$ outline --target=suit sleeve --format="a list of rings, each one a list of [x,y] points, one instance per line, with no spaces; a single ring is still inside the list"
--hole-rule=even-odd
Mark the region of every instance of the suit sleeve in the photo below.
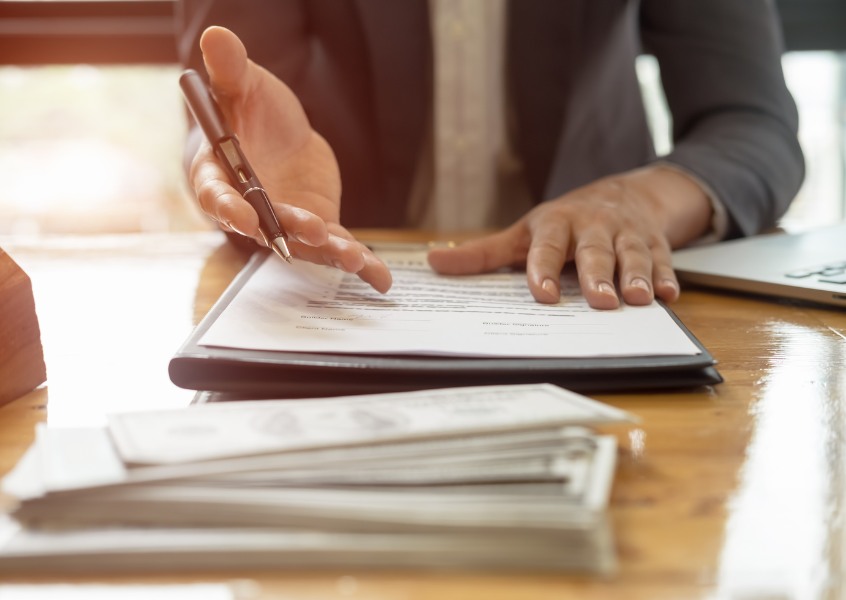
[[[797,139],[798,117],[795,104],[785,84],[781,63],[783,45],[778,17],[772,0],[643,0],[641,7],[641,26],[644,49],[657,58],[673,123],[674,149],[663,160],[673,163],[702,179],[714,192],[726,208],[729,218],[729,237],[753,234],[774,225],[784,213],[801,185],[804,175],[804,159]]]

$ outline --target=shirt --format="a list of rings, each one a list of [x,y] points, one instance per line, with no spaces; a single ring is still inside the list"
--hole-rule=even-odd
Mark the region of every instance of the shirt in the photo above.
[[[531,208],[532,204],[522,176],[520,163],[511,147],[507,127],[507,101],[504,82],[505,18],[506,0],[430,0],[430,8],[434,51],[434,100],[428,139],[420,159],[409,205],[409,226],[443,232],[502,227],[510,224]]]

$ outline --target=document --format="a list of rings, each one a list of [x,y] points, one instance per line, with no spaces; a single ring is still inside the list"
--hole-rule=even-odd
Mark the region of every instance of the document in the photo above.
[[[594,310],[587,305],[573,273],[562,275],[562,299],[555,305],[538,304],[529,293],[524,272],[502,272],[473,276],[445,276],[434,273],[428,265],[425,251],[417,248],[393,248],[378,253],[394,274],[394,286],[388,294],[380,295],[353,275],[296,260],[293,265],[266,259],[200,339],[202,346],[274,351],[354,354],[486,357],[569,358],[652,356],[693,356],[701,351],[661,305],[623,306],[615,310]]]
[[[624,305],[615,310],[594,310],[588,306],[572,273],[563,273],[561,301],[553,305],[537,303],[528,290],[525,273],[507,271],[464,277],[438,275],[430,269],[420,246],[376,249],[394,273],[394,287],[382,296],[350,274],[298,261],[293,266],[256,253],[174,355],[168,367],[171,380],[180,387],[218,394],[213,400],[240,398],[299,398],[378,393],[463,386],[549,382],[579,392],[688,387],[722,382],[715,359],[664,304],[637,307]]]

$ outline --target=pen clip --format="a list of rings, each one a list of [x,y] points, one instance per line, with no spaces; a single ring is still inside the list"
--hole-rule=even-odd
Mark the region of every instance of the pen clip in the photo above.
[[[215,150],[222,162],[227,166],[230,171],[230,176],[235,183],[244,186],[251,184],[254,176],[245,158],[235,137],[231,137],[222,141],[216,145]]]

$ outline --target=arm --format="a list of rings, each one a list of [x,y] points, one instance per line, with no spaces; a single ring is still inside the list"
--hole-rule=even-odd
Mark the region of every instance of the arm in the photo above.
[[[804,176],[804,161],[797,137],[798,119],[795,105],[786,87],[781,66],[782,43],[776,11],[772,0],[711,0],[704,2],[697,0],[643,0],[641,11],[644,48],[655,55],[661,68],[662,80],[673,119],[674,150],[662,160],[676,164],[700,178],[712,189],[725,206],[729,215],[729,236],[751,235],[776,224],[797,192]]]
[[[659,58],[675,125],[676,149],[664,160],[672,166],[654,165],[611,176],[540,204],[507,230],[453,249],[438,249],[429,256],[433,267],[444,273],[459,274],[492,270],[505,266],[526,264],[529,288],[539,302],[557,302],[559,295],[558,280],[562,266],[571,259],[576,263],[583,292],[592,307],[615,308],[619,303],[615,281],[625,303],[646,304],[655,296],[671,302],[680,292],[671,264],[671,249],[694,241],[708,232],[713,211],[702,181],[726,207],[730,218],[729,234],[750,234],[773,223],[784,211],[801,183],[803,168],[796,133],[796,110],[783,82],[775,15],[769,0],[680,0],[676,1],[644,0],[641,8],[645,43]]]

